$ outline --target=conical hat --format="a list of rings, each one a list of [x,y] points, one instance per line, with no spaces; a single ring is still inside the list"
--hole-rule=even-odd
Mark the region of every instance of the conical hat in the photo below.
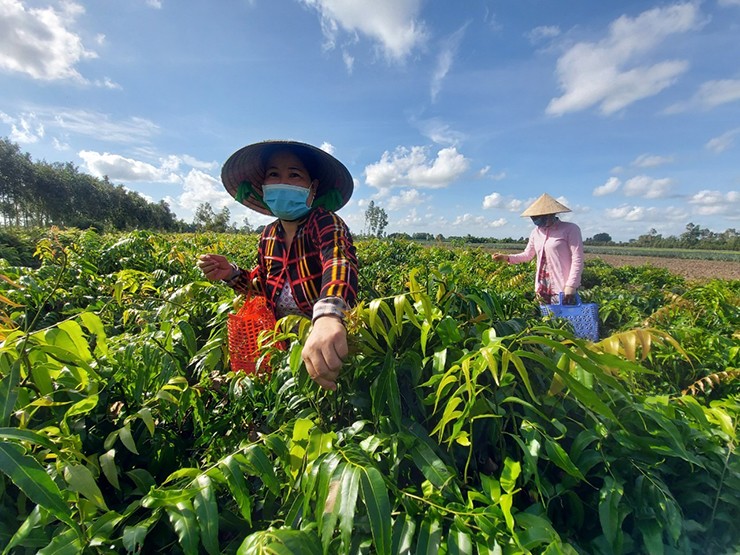
[[[570,209],[546,193],[544,193],[521,214],[522,217],[529,216],[529,217],[536,216],[553,214],[572,211]]]
[[[313,206],[322,206],[332,211],[336,211],[348,202],[353,192],[354,182],[350,172],[341,162],[325,151],[306,143],[286,140],[269,140],[245,146],[231,155],[222,168],[221,179],[225,189],[238,201],[261,214],[272,215],[262,199],[262,186],[264,179],[264,165],[273,152],[284,149],[290,150],[305,164],[311,178],[320,181]]]

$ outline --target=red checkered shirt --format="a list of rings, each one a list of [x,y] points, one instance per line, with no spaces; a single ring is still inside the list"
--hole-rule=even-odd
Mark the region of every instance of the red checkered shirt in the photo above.
[[[312,210],[304,222],[300,223],[293,239],[290,252],[286,252],[283,227],[278,220],[266,226],[261,235],[258,250],[258,265],[250,272],[239,269],[239,274],[227,282],[237,293],[247,293],[250,283],[256,278],[267,299],[268,306],[273,310],[286,280],[288,280],[296,303],[303,314],[313,319],[328,314],[343,316],[346,309],[355,304],[358,280],[356,251],[348,228],[342,219],[334,213],[319,207]]]

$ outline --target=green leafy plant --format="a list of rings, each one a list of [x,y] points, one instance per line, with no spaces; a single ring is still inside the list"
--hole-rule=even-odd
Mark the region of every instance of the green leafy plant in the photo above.
[[[366,287],[347,321],[351,349],[335,393],[321,390],[307,377],[299,355],[311,323],[291,316],[263,336],[263,354],[269,354],[270,374],[251,375],[229,371],[225,324],[234,303],[230,289],[204,281],[193,264],[199,252],[253,253],[255,238],[217,235],[99,235],[92,232],[61,232],[38,243],[39,268],[4,266],[0,294],[5,301],[0,357],[0,541],[5,553],[507,553],[730,553],[740,545],[736,526],[740,465],[737,453],[737,283],[716,281],[699,287],[675,281],[661,272],[599,268],[583,297],[602,303],[602,338],[592,344],[541,318],[531,293],[530,269],[501,265],[480,249],[426,247],[374,240],[358,244]]]

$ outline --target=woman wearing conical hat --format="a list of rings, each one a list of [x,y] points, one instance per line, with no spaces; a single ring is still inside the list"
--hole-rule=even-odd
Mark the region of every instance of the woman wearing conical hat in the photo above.
[[[576,304],[576,291],[580,285],[584,262],[582,238],[580,228],[574,223],[561,221],[556,214],[572,211],[545,192],[520,215],[530,217],[536,228],[531,232],[525,251],[511,255],[494,253],[492,258],[514,264],[526,262],[537,256],[535,279],[535,291],[542,304],[555,304],[559,302],[559,293],[563,291],[563,304]]]
[[[302,315],[312,319],[312,327],[302,351],[302,357],[311,378],[323,388],[334,390],[343,359],[348,355],[347,334],[344,325],[345,311],[355,304],[358,278],[356,250],[346,223],[334,212],[347,203],[353,191],[353,178],[345,166],[330,154],[312,145],[293,141],[274,140],[251,144],[235,152],[223,166],[221,178],[226,190],[238,201],[257,212],[278,217],[274,222],[266,226],[261,235],[258,250],[258,265],[250,271],[242,269],[220,254],[204,254],[199,257],[198,266],[208,280],[221,280],[239,293],[247,293],[254,284],[265,296],[268,304],[277,318],[292,314]]]

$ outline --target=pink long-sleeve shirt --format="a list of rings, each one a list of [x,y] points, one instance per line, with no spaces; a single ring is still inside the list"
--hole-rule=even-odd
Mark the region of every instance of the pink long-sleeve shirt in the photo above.
[[[536,227],[531,233],[525,250],[517,254],[509,255],[508,260],[510,264],[515,264],[529,261],[537,255],[537,263],[535,275],[535,288],[542,260],[542,253],[544,252],[547,260],[548,270],[553,290],[556,294],[568,287],[576,289],[580,286],[584,262],[582,238],[580,228],[573,223],[556,220],[554,224],[549,227],[543,228]]]

